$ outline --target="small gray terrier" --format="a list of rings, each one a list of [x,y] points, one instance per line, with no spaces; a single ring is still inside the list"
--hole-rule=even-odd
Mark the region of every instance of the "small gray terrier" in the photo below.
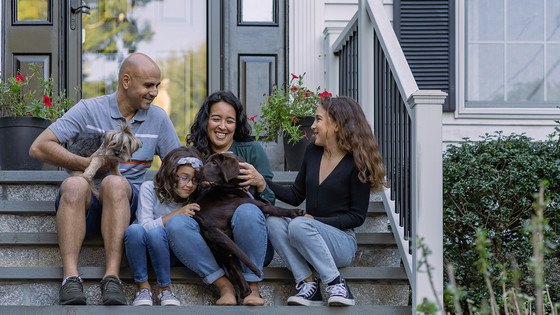
[[[95,186],[93,179],[99,169],[104,165],[110,163],[110,170],[112,174],[122,176],[119,170],[119,163],[129,161],[133,153],[137,151],[142,146],[142,142],[135,135],[129,124],[121,124],[120,130],[108,130],[103,135],[96,133],[86,133],[79,136],[68,149],[70,152],[83,157],[92,157],[90,165],[86,168],[84,172],[71,170],[67,170],[71,175],[80,176],[87,180],[94,194],[98,197],[98,192]]]

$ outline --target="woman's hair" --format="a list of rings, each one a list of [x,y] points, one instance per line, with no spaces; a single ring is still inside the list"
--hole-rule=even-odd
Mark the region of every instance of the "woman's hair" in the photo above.
[[[195,120],[191,128],[191,133],[187,135],[187,143],[191,144],[199,150],[203,156],[205,158],[209,156],[211,147],[210,146],[208,132],[208,123],[211,105],[222,101],[232,105],[236,113],[236,127],[233,139],[238,142],[245,142],[253,140],[251,135],[252,131],[242,104],[236,96],[232,92],[226,91],[218,91],[208,96],[197,113]]]
[[[156,194],[160,202],[173,201],[180,201],[182,198],[177,194],[175,189],[177,182],[177,170],[179,166],[190,164],[183,164],[179,165],[179,160],[183,158],[190,157],[201,159],[200,153],[193,147],[187,147],[181,146],[169,152],[165,157],[158,172],[157,172],[153,181]],[[187,199],[192,200],[196,197],[195,195],[196,191]],[[195,168],[195,178],[199,176],[198,172]]]
[[[360,181],[364,183],[368,182],[372,192],[380,191],[386,185],[385,176],[385,171],[382,159],[376,139],[372,132],[360,105],[350,97],[341,96],[339,97],[326,97],[322,99],[320,105],[327,113],[330,119],[339,126],[339,131],[336,135],[338,144],[340,148],[352,154],[356,165],[359,171],[358,176]]]

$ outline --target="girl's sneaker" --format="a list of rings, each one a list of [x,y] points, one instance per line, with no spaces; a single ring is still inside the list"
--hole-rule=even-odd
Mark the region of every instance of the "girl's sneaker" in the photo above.
[[[133,306],[152,306],[153,304],[152,293],[147,288],[143,288],[138,293],[137,291],[136,296],[133,302]]]
[[[180,302],[173,293],[169,290],[163,290],[158,296],[158,300],[160,305],[163,306],[180,306]]]
[[[312,306],[321,306],[323,303],[318,280],[315,276],[312,282],[307,282],[303,281],[296,285],[296,289],[300,291],[295,295],[288,298],[287,303],[289,305]]]
[[[340,282],[327,286],[326,290],[330,295],[328,299],[328,306],[350,306],[355,305],[355,301],[352,294],[349,289],[344,278],[340,278]]]

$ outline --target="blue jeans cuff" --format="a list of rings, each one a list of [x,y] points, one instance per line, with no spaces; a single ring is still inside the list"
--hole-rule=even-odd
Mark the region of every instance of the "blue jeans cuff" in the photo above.
[[[225,275],[225,271],[224,273],[223,269],[218,269],[218,270],[210,274],[209,275],[202,279],[204,283],[208,284],[212,284],[214,282],[219,278]]]

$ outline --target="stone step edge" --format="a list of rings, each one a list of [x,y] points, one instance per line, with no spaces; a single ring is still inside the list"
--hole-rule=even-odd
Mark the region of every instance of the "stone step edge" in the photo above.
[[[16,214],[20,215],[25,214],[38,215],[47,214],[51,215],[55,214],[54,201],[45,201],[23,200],[0,200],[0,214]],[[382,206],[379,207],[371,206],[371,203],[368,212],[369,215],[376,214],[386,214]],[[291,207],[291,206],[278,202],[278,206]]]
[[[47,315],[56,314],[69,314],[82,315],[101,314],[118,312],[123,315],[139,315],[166,314],[191,314],[196,315],[201,314],[248,314],[246,315],[259,314],[276,315],[287,314],[296,312],[308,315],[328,315],[332,314],[343,315],[368,315],[372,314],[381,315],[407,315],[411,314],[411,306],[366,305],[346,307],[330,307],[326,306],[312,307],[282,306],[265,306],[259,307],[235,306],[195,305],[171,307],[151,306],[136,307],[134,306],[102,306],[98,305],[78,306],[60,306],[0,306],[0,313],[5,315],[22,314]]]
[[[340,269],[341,276],[348,280],[371,281],[390,281],[409,282],[404,268],[400,267],[345,267]],[[62,267],[0,267],[0,280],[62,280]],[[278,280],[293,281],[293,275],[287,268],[283,267],[263,267],[264,276],[264,280]],[[185,280],[200,283],[202,283],[200,277],[190,270],[184,267],[171,267],[171,278],[175,280]],[[80,266],[79,269],[82,279],[87,280],[101,280],[105,271],[105,267],[93,266]],[[120,271],[120,278],[123,280],[133,280],[132,273],[128,267],[122,267]]]
[[[23,233],[19,232],[4,232],[0,234],[0,245],[58,245],[57,233],[39,233],[27,232]],[[379,246],[397,246],[393,234],[390,232],[377,232],[375,233],[356,233],[358,245]],[[103,241],[101,237],[85,238],[83,245],[86,246],[103,246]]]

